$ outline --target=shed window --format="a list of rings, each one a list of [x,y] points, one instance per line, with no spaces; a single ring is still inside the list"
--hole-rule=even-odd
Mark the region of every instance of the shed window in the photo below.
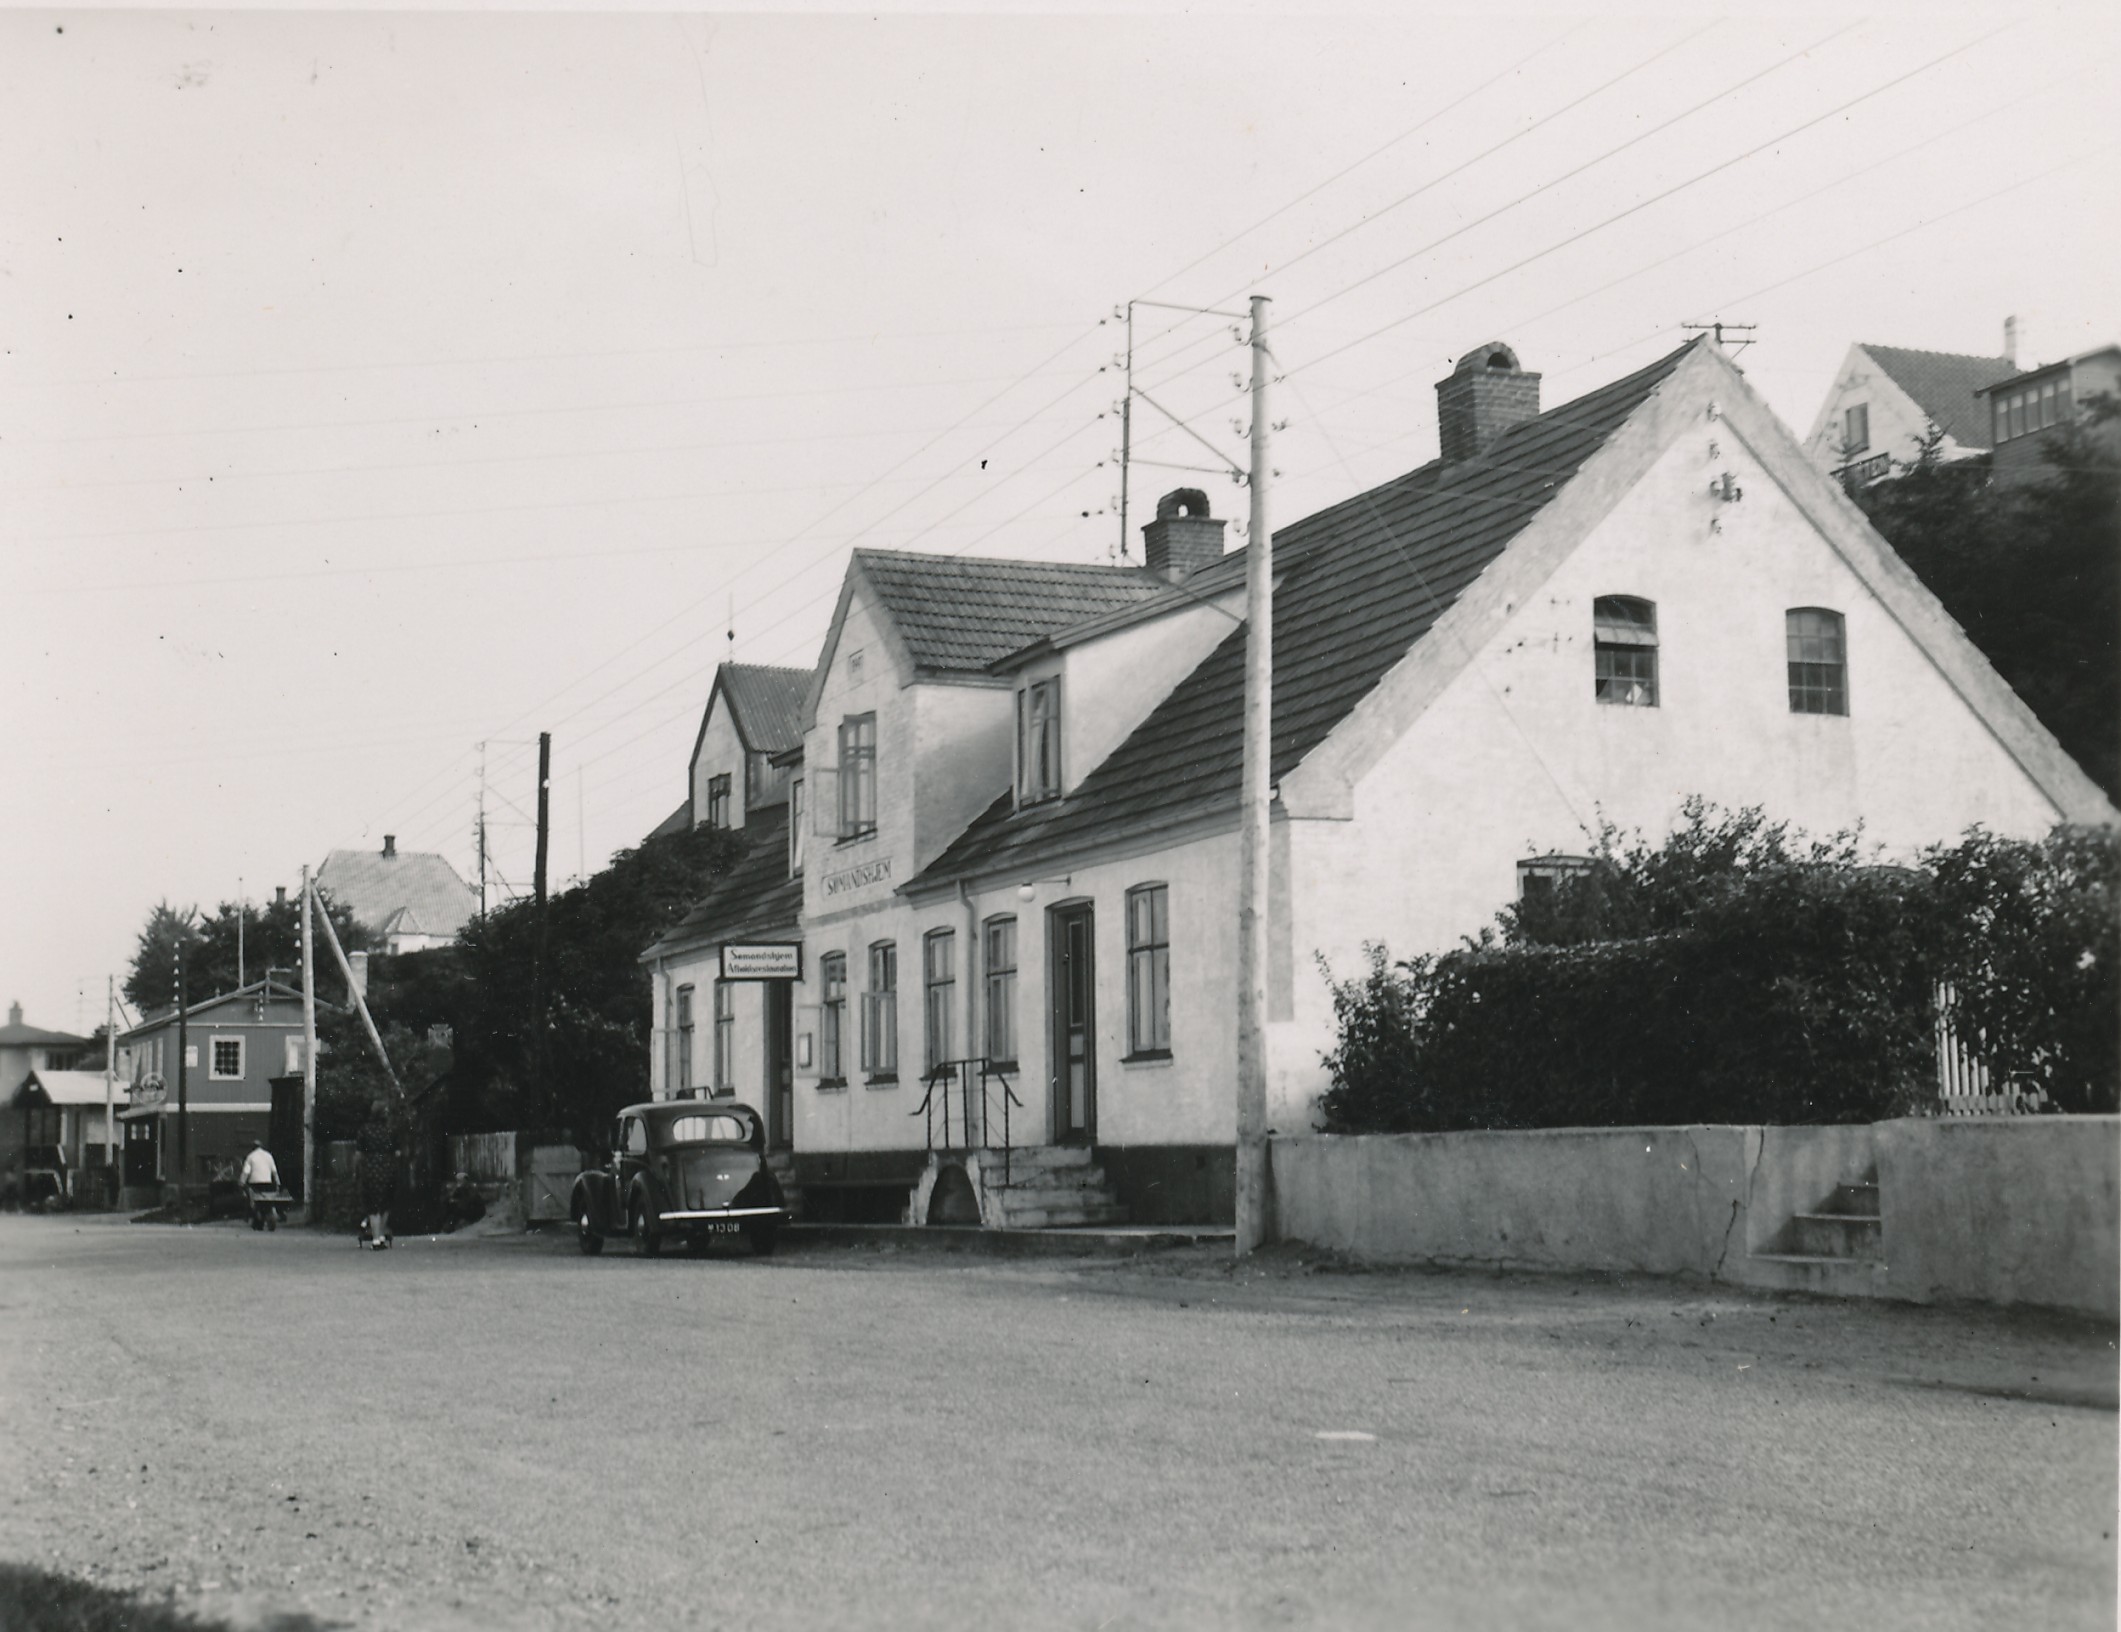
[[[1790,709],[1794,712],[1829,715],[1847,715],[1845,620],[1839,613],[1823,608],[1798,608],[1786,612],[1787,673]]]
[[[244,1039],[240,1037],[217,1037],[212,1040],[210,1058],[211,1076],[213,1080],[239,1080],[244,1075]]]
[[[1595,694],[1599,702],[1651,708],[1658,706],[1658,641],[1654,603],[1632,596],[1605,596],[1594,601]]]

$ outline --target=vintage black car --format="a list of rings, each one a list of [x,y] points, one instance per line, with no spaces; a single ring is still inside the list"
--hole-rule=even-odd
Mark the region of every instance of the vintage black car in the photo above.
[[[607,1238],[628,1235],[640,1255],[655,1256],[668,1241],[702,1246],[714,1236],[743,1234],[755,1254],[770,1254],[787,1213],[784,1195],[766,1160],[763,1119],[751,1107],[725,1100],[682,1099],[633,1105],[620,1112],[613,1130],[611,1153],[604,1163],[580,1174],[574,1182],[570,1207],[582,1253],[599,1254]]]

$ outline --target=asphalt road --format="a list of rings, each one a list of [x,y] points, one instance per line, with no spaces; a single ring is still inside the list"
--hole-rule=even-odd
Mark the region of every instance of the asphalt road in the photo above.
[[[408,1239],[385,1255],[305,1234],[0,1217],[0,1557],[157,1594],[239,1627],[291,1611],[362,1628],[1342,1627],[1441,1628],[2071,1628],[2115,1625],[2115,1333],[2065,1320],[1737,1296],[1673,1283],[1323,1272],[1288,1255],[1242,1275],[1208,1251],[1133,1264],[1018,1262],[920,1252],[801,1247],[768,1261],[580,1259],[564,1238]]]

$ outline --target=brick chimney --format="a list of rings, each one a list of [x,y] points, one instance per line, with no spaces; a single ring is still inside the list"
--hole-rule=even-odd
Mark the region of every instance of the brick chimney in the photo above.
[[[1537,417],[1540,411],[1540,374],[1523,372],[1511,347],[1498,341],[1481,345],[1460,358],[1450,376],[1436,384],[1441,456],[1446,463],[1460,462],[1482,454],[1507,427]]]
[[[10,1027],[20,1027],[23,1023],[23,1007],[18,1001],[10,1003],[8,1023]]]
[[[1142,527],[1146,567],[1175,582],[1218,559],[1223,552],[1224,520],[1212,518],[1206,493],[1196,489],[1177,489],[1158,500],[1155,520]]]
[[[2013,315],[2005,318],[2003,322],[2003,358],[2015,367],[2018,360],[2019,328],[2017,316]]]
[[[385,834],[383,841],[382,856],[386,859],[394,859],[396,854],[395,847],[395,835]]]

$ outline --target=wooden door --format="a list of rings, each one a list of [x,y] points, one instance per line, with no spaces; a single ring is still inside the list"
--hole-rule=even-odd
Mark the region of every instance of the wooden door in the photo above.
[[[1051,1100],[1055,1143],[1094,1144],[1096,1113],[1094,921],[1092,905],[1081,903],[1053,908],[1050,915]]]

